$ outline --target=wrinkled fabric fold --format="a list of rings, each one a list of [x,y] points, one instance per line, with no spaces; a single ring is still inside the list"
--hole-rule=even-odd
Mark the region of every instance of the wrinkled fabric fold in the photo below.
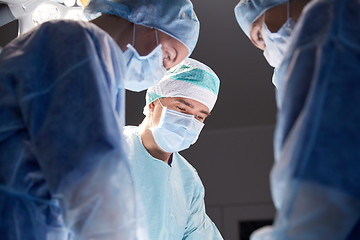
[[[124,93],[123,84],[125,69],[122,53],[120,49],[109,35],[91,23],[68,21],[54,21],[45,23],[32,31],[9,43],[0,55],[0,179],[1,183],[0,200],[0,235],[5,239],[24,240],[81,239],[147,239],[145,229],[146,225],[142,223],[143,213],[138,210],[138,201],[124,144],[121,127],[124,123]],[[71,235],[63,234],[70,231]]]
[[[360,239],[359,221],[360,217],[360,111],[356,104],[360,102],[360,3],[356,0],[313,0],[305,7],[293,34],[291,43],[282,63],[277,70],[277,88],[278,114],[274,141],[275,147],[275,162],[271,174],[271,190],[277,213],[274,225],[270,228],[259,230],[252,235],[252,240],[312,239],[331,240],[345,239],[349,240]]]

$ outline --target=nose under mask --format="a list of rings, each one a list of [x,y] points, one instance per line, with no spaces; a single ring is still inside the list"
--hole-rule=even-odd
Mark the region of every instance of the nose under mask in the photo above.
[[[172,153],[187,149],[191,145],[195,143],[204,125],[205,124],[195,119],[193,115],[186,114],[172,110],[163,106],[163,109],[161,115],[160,120],[157,126],[153,126],[150,130],[151,130],[155,141],[160,148],[166,152]],[[160,99],[159,101],[161,105],[162,105]]]

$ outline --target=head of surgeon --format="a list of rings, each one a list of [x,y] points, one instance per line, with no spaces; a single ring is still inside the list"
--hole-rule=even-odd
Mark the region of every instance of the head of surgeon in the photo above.
[[[198,39],[199,33],[199,23],[190,0],[90,0],[85,8],[85,12],[89,17],[95,19],[91,21],[99,26],[111,35],[123,52],[126,60],[127,70],[131,72],[132,79],[138,78],[142,81],[125,81],[125,88],[135,91],[141,91],[153,85],[166,74],[166,70],[175,66],[191,54],[194,49]]]
[[[264,55],[269,64],[275,68],[279,66],[285,54],[293,29],[301,14],[304,7],[310,0],[241,0],[235,8],[235,13],[237,21],[244,32],[250,39],[253,44],[258,48],[264,51]]]
[[[171,153],[180,151],[188,148],[195,143],[204,125],[204,121],[208,117],[216,102],[220,85],[220,81],[216,74],[207,66],[193,59],[188,58],[174,68],[172,68],[158,84],[148,89],[146,96],[146,105],[144,109],[145,118],[140,126],[140,133],[142,140],[144,146],[152,156],[165,161],[169,158]]]

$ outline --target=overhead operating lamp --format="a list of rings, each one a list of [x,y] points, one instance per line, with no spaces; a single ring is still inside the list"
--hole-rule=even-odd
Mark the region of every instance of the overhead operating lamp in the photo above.
[[[88,21],[87,20],[83,13],[83,6],[88,2],[85,0],[0,0],[0,26],[1,26],[13,20],[18,19],[19,21],[19,29],[18,33],[19,35],[23,34],[31,29],[36,26],[42,23],[50,20],[63,19],[68,19]]]

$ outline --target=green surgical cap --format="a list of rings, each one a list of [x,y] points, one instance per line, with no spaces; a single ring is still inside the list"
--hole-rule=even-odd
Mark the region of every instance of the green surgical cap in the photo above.
[[[148,89],[146,96],[146,104],[144,112],[146,113],[147,108],[149,104],[158,99],[164,97],[180,97],[193,99],[203,104],[208,107],[210,111],[213,109],[218,95],[220,85],[220,81],[214,71],[204,64],[196,60],[188,58],[174,68],[170,69],[162,80],[156,85]]]

